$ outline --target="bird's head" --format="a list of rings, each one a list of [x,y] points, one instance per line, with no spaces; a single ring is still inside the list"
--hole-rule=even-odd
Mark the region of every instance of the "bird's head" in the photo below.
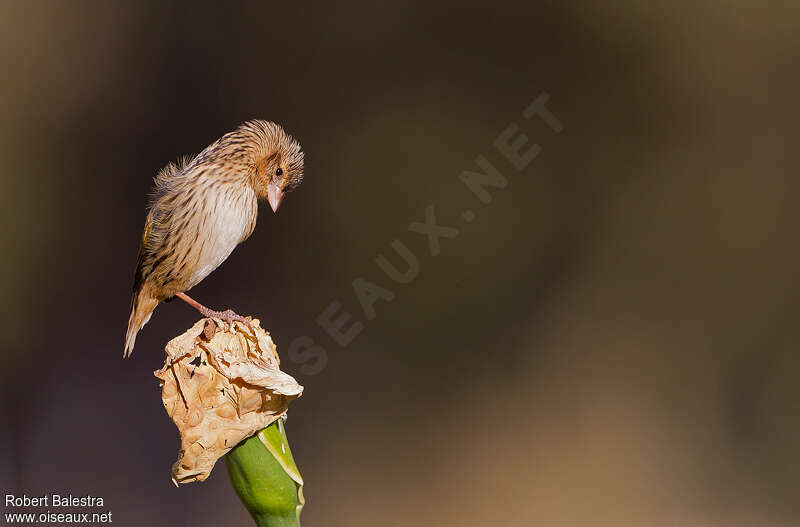
[[[253,165],[252,180],[253,187],[258,197],[267,199],[273,211],[277,210],[285,195],[298,187],[302,183],[304,172],[304,155],[298,142],[288,134],[278,125],[272,122],[254,120],[243,124],[238,131],[246,135],[252,142]]]

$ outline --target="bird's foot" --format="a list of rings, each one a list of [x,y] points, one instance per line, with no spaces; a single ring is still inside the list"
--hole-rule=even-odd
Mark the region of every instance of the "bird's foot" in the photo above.
[[[235,321],[242,323],[247,326],[251,332],[255,337],[256,333],[252,326],[250,317],[242,317],[230,309],[223,311],[215,311],[201,304],[193,299],[183,292],[178,292],[175,296],[183,300],[200,312],[204,317],[216,321],[225,321],[233,331],[235,327],[233,323]],[[208,339],[213,338],[214,332],[207,327],[205,334]]]
[[[227,323],[231,329],[234,329],[234,322],[239,322],[243,324],[255,335],[255,331],[251,323],[251,318],[239,315],[230,309],[223,311],[214,311],[210,309],[202,310],[201,314],[207,318],[217,320],[221,320]]]

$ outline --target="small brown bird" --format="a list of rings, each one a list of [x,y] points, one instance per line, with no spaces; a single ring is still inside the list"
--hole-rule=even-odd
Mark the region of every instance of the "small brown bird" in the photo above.
[[[128,323],[124,353],[125,358],[132,353],[137,333],[149,320],[158,303],[177,297],[192,305],[204,316],[247,322],[245,318],[229,310],[223,312],[213,311],[184,294],[224,262],[236,246],[252,235],[257,219],[257,199],[266,197],[273,211],[277,210],[285,194],[295,189],[303,180],[304,157],[300,145],[277,124],[254,119],[224,135],[191,160],[186,159],[168,165],[157,174],[139,251],[134,281],[132,308]]]

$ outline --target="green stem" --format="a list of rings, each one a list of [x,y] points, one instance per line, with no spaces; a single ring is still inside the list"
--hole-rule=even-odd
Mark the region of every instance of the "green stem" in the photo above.
[[[303,482],[292,456],[282,419],[279,419],[259,433],[241,442],[225,456],[226,464],[233,487],[259,527],[300,527],[299,516],[304,503],[302,490]]]

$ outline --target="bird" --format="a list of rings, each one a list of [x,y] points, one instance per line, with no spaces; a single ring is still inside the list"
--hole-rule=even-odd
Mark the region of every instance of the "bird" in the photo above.
[[[168,164],[157,173],[148,204],[145,225],[139,248],[133,285],[133,293],[123,355],[128,358],[133,350],[137,334],[148,321],[159,303],[179,298],[198,310],[204,317],[225,319],[230,325],[234,320],[249,324],[249,320],[230,310],[215,311],[190,298],[186,292],[205,278],[228,258],[237,245],[248,239],[255,229],[258,212],[258,200],[266,198],[273,212],[277,211],[286,194],[296,189],[304,179],[304,154],[299,143],[277,123],[261,120],[251,120],[219,138],[194,157],[186,157]]]

